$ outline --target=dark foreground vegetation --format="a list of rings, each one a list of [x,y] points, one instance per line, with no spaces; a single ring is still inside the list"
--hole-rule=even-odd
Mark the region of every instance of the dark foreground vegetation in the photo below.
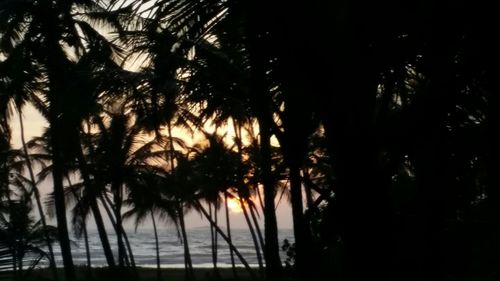
[[[77,281],[86,281],[90,280],[99,281],[117,280],[126,281],[133,281],[137,280],[146,281],[152,281],[156,280],[157,274],[156,269],[139,267],[135,270],[127,269],[112,270],[108,268],[94,268],[90,271],[86,268],[76,267],[76,273]],[[216,273],[213,268],[196,268],[194,271],[196,280],[205,281],[228,281],[232,280],[245,281],[249,281],[253,280],[246,270],[238,267],[234,272],[231,268],[219,268]],[[184,270],[179,268],[170,268],[168,269],[162,269],[162,276],[166,276],[164,280],[178,281],[185,280]],[[29,280],[34,281],[39,281],[52,280],[53,276],[50,269],[37,269],[29,274]],[[15,280],[14,276],[11,271],[3,273],[2,280]],[[64,279],[64,273],[62,268],[57,271],[59,280]]]
[[[296,280],[498,280],[500,271],[500,161],[498,75],[499,70],[498,17],[491,1],[325,1],[159,0],[155,1],[73,0],[0,0],[0,240],[1,268],[19,272],[43,258],[53,261],[52,241],[58,239],[64,262],[64,278],[57,275],[54,262],[52,280],[77,281],[67,226],[68,219],[78,237],[86,238],[86,223],[92,220],[97,227],[108,266],[126,271],[136,267],[122,224],[125,219],[151,220],[155,226],[166,221],[178,228],[185,252],[185,279],[198,280],[191,261],[184,219],[185,212],[196,211],[210,221],[214,269],[217,265],[217,236],[232,246],[228,220],[215,213],[231,199],[241,201],[260,265],[258,271],[249,275],[255,279],[265,276],[269,281],[287,278],[279,254],[275,201],[287,197],[292,207],[295,241],[293,257],[286,266]],[[15,119],[13,112],[23,113],[29,103],[46,119],[48,127],[43,135],[12,145],[11,128],[15,123],[24,133],[23,118]],[[205,139],[196,144],[186,143],[176,130],[181,127]],[[52,178],[52,194],[42,197],[37,185],[48,176]],[[118,253],[113,253],[107,236],[110,231],[116,232]],[[56,216],[57,228],[46,225],[47,214]],[[231,247],[234,259],[246,264],[236,247]],[[103,224],[104,215],[114,223],[111,229]],[[155,280],[169,279],[158,269]],[[263,216],[264,230],[255,222]],[[32,209],[41,220],[32,218]]]

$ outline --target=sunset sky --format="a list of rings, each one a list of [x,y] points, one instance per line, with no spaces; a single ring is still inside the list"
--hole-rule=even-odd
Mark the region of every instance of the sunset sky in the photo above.
[[[43,131],[43,129],[47,124],[43,117],[32,107],[28,105],[24,110],[23,115],[25,134],[27,141],[33,137],[41,135]],[[285,195],[280,199],[279,193],[276,199],[277,205],[276,214],[279,228],[287,229],[292,228],[291,210]],[[201,215],[191,211],[186,217],[187,227],[191,228],[195,227],[208,226],[208,222],[203,219]],[[17,113],[12,118],[11,129],[12,127],[12,139],[11,141],[14,148],[20,148],[21,144],[21,140],[18,122],[18,117]],[[237,228],[246,228],[247,226],[243,213],[230,212],[230,216],[232,227]],[[41,194],[45,194],[51,191],[52,187],[52,183],[50,178],[40,185]],[[126,226],[131,229],[134,228],[132,220],[126,222]],[[142,227],[151,227],[150,221],[146,221]],[[224,209],[221,209],[219,215],[220,217],[224,216]],[[94,228],[92,220],[89,220],[89,227]],[[220,219],[220,224],[225,226],[225,220]],[[263,219],[261,216],[260,221],[263,227]],[[184,138],[190,138],[190,136],[184,136]],[[55,224],[55,218],[52,223]]]

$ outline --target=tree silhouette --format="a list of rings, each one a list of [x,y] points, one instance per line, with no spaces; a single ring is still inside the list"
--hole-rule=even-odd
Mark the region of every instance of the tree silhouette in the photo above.
[[[50,243],[56,241],[56,228],[51,226],[44,226],[40,220],[35,221],[31,214],[31,203],[29,197],[22,197],[18,200],[13,200],[9,198],[7,202],[2,202],[2,209],[0,213],[0,225],[1,223],[0,239],[3,245],[7,246],[11,250],[14,266],[14,274],[17,280],[25,280],[30,272],[39,262],[43,258],[52,259],[41,247],[46,246],[46,236],[50,237]],[[25,262],[29,262],[27,271],[25,269]]]

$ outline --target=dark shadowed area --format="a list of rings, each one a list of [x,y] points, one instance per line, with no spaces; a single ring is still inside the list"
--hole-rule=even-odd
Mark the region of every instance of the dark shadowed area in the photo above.
[[[250,280],[305,281],[329,279],[343,281],[388,280],[484,281],[497,280],[500,275],[500,179],[499,69],[498,18],[494,4],[487,1],[351,1],[135,0],[36,0],[32,1],[0,0],[0,279],[17,280],[89,281],[116,278],[123,280],[186,280]]]

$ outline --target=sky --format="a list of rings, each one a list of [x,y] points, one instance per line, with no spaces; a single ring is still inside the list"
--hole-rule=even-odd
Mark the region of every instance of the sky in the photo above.
[[[41,135],[47,124],[44,118],[32,107],[27,105],[22,115],[25,129],[25,136],[27,141],[33,137]],[[278,223],[278,228],[283,229],[288,229],[292,228],[291,209],[285,197],[281,198],[277,195],[276,202],[277,204],[276,211]],[[195,212],[191,212],[186,215],[186,227],[193,228],[208,226],[208,222],[201,217],[201,215]],[[21,141],[20,132],[17,113],[11,120],[12,137],[11,141],[13,148],[21,148]],[[239,212],[230,212],[231,228],[247,228],[247,226],[243,213]],[[40,191],[43,196],[52,191],[52,183],[50,178],[39,185]],[[220,225],[225,226],[225,217],[224,209],[219,210]],[[135,229],[134,224],[132,219],[124,224],[127,229]],[[139,227],[151,228],[152,226],[148,219]],[[168,223],[164,222],[160,225],[161,228],[170,227]],[[190,139],[192,137],[188,135],[184,134],[176,136]],[[89,228],[96,228],[91,219],[89,222]],[[260,220],[260,225],[263,226],[263,218],[261,213]],[[182,134],[182,131],[177,131],[177,134]],[[172,133],[176,134],[176,130]],[[55,220],[51,223],[55,224]],[[257,207],[260,211],[260,206]]]

